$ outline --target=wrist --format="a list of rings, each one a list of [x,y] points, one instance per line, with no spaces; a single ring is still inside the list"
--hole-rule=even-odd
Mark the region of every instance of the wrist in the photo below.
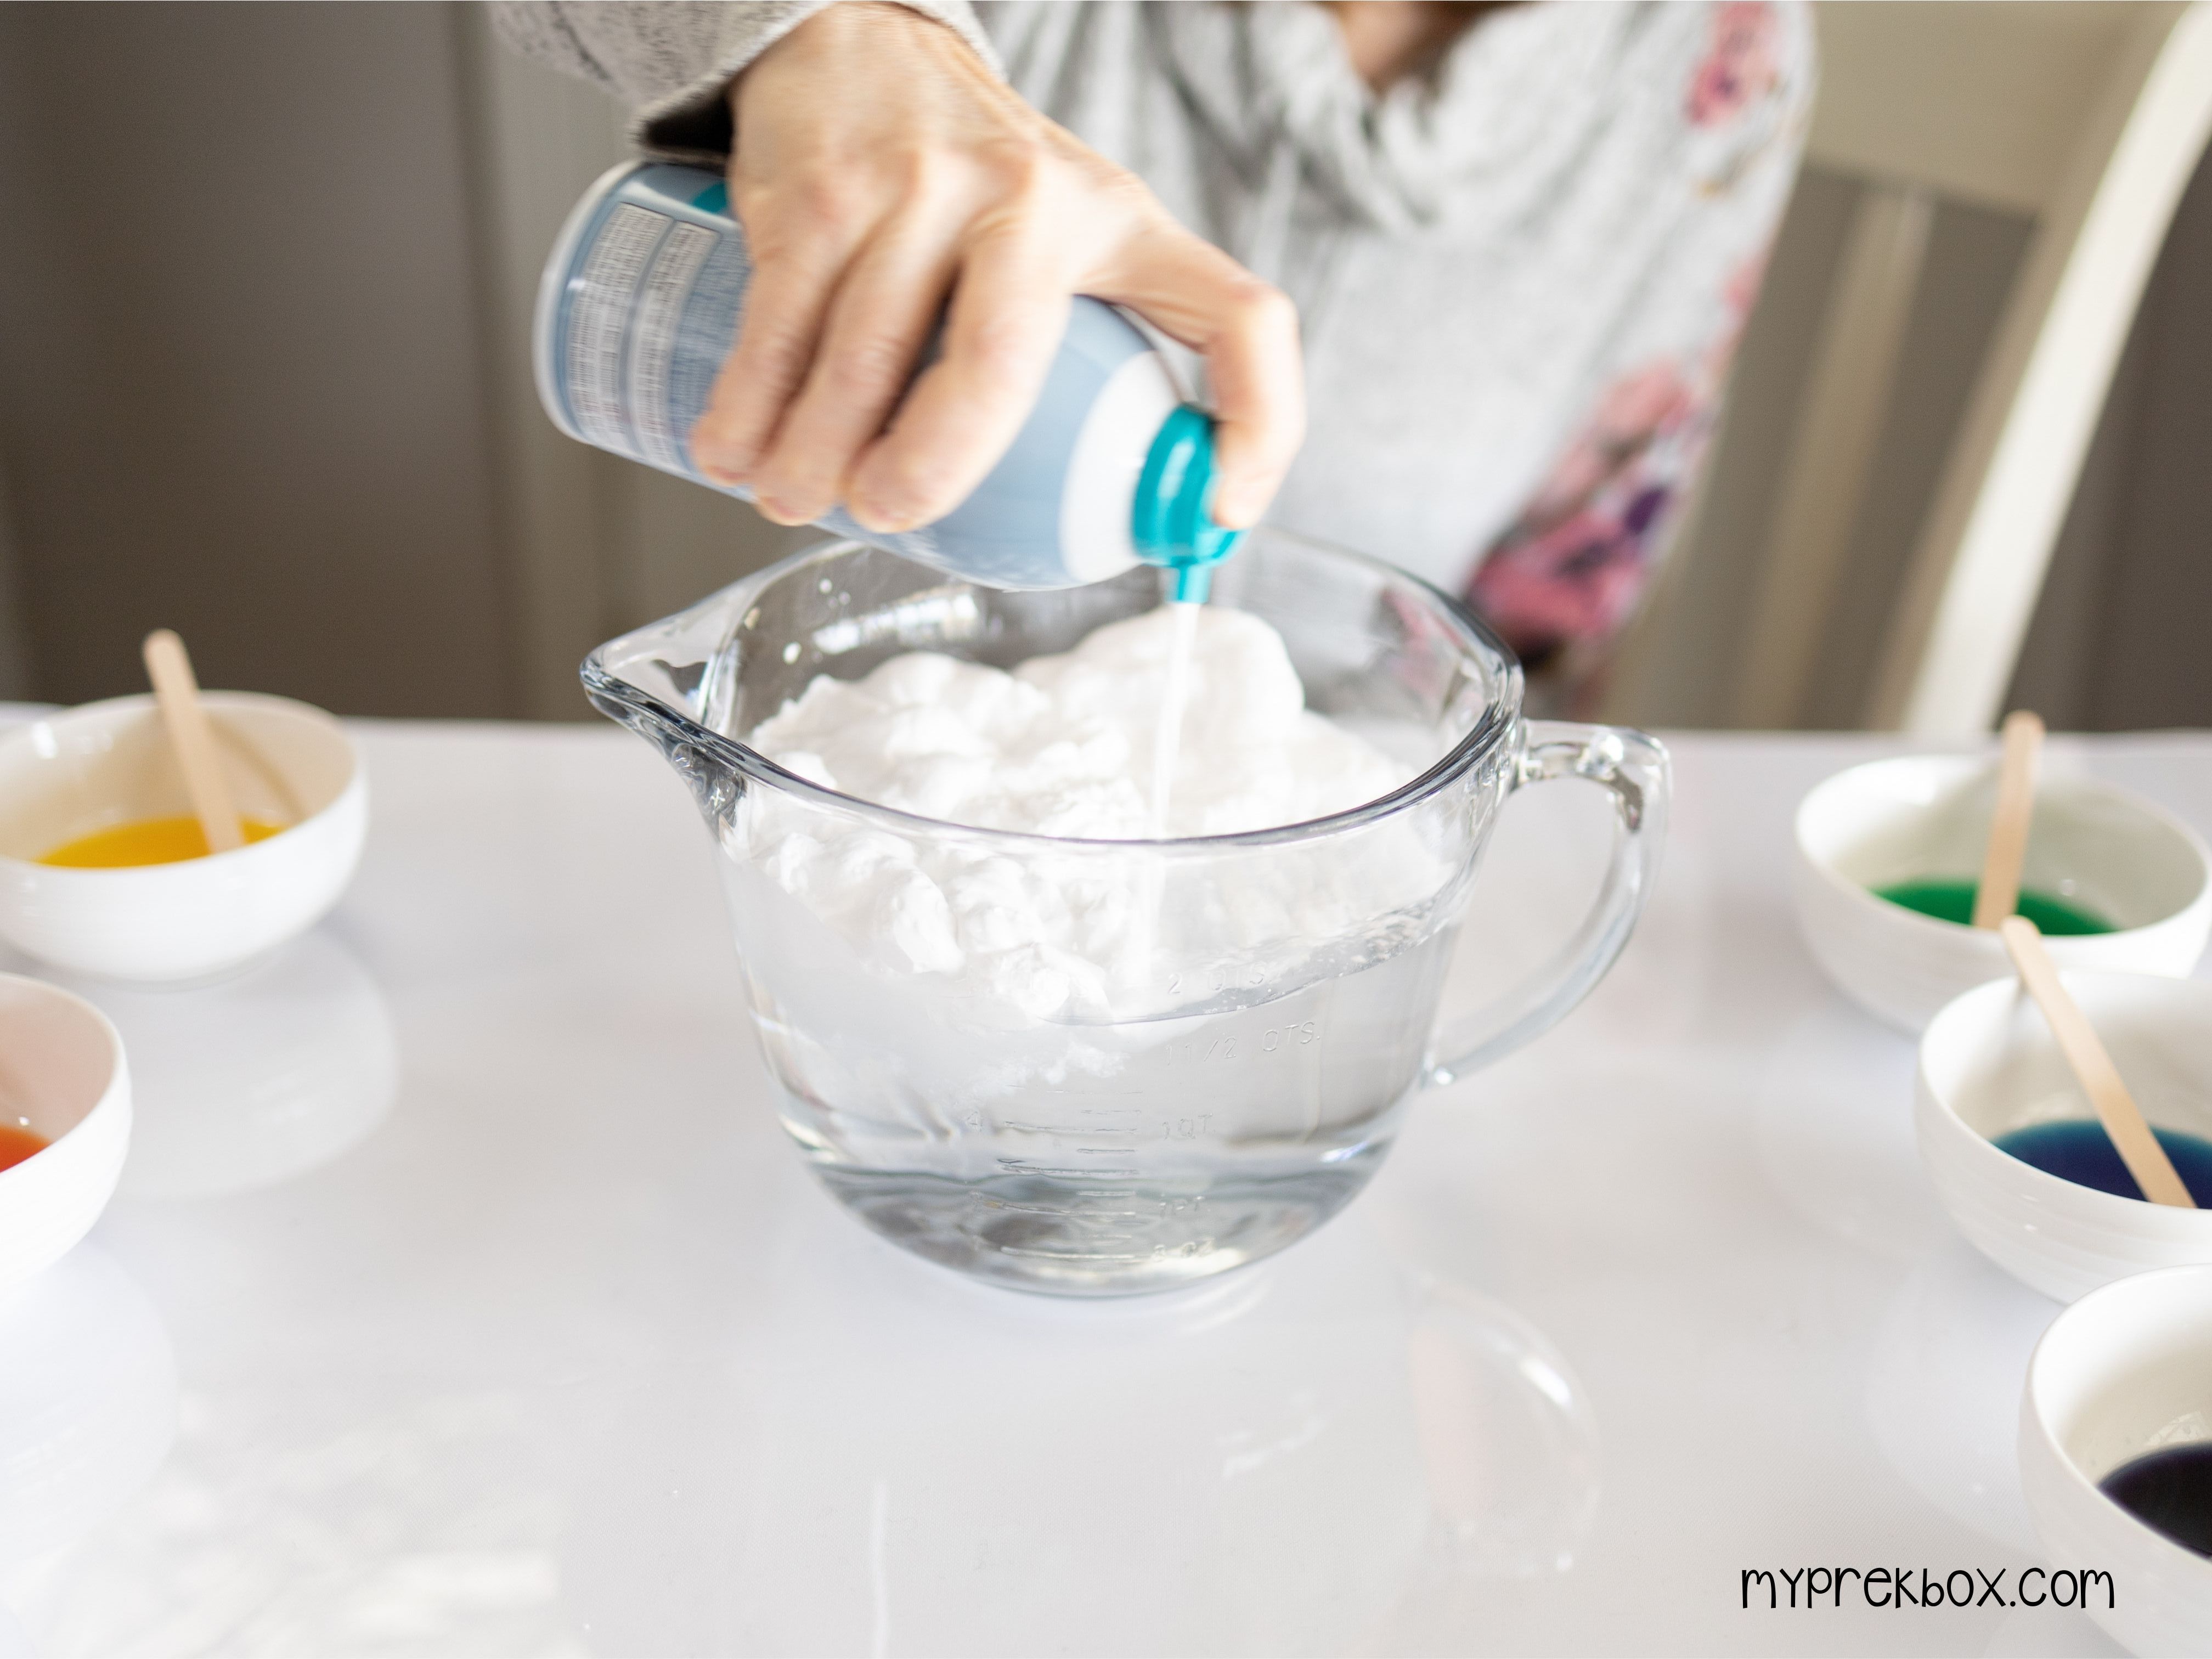
[[[832,0],[795,24],[730,79],[723,94],[733,119],[738,112],[738,99],[757,70],[772,61],[805,57],[834,58],[886,37],[936,44],[945,35],[967,47],[956,29],[928,11],[893,0]]]

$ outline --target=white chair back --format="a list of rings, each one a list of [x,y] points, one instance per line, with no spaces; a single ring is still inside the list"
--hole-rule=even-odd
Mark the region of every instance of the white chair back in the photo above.
[[[1997,209],[2033,219],[2033,234],[1908,560],[1863,700],[1863,725],[1945,738],[1988,731],[1997,716],[2113,372],[2176,206],[2212,132],[2212,4],[1932,3],[1863,0],[1817,8],[1824,65],[1808,162],[1863,186],[1828,299],[1773,507],[1730,714],[1741,726],[1802,726],[1845,577],[1845,557],[1887,420],[1939,201]]]

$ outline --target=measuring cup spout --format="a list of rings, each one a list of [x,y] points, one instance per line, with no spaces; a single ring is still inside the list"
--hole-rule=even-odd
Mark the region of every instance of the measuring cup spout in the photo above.
[[[595,650],[583,663],[579,676],[594,708],[651,742],[684,780],[710,825],[727,819],[743,793],[744,778],[733,758],[730,739],[716,730],[715,690],[718,675],[726,678],[730,667],[728,647],[737,618],[744,615],[755,582],[749,580],[723,590],[680,614],[634,632]]]
[[[688,785],[702,814],[711,824],[727,819],[741,793],[743,781],[735,768],[696,739],[696,729],[644,699],[617,695],[594,689],[588,694],[594,708],[651,741]]]

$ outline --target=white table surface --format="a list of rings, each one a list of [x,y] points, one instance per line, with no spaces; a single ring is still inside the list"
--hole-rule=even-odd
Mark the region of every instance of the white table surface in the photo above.
[[[1271,1261],[1170,1297],[1071,1305],[975,1287],[874,1240],[811,1184],[772,1117],[709,860],[686,793],[644,744],[615,729],[362,723],[374,822],[362,872],[337,914],[287,958],[228,988],[113,1003],[139,1074],[140,1129],[122,1192],[86,1245],[0,1310],[1,1654],[2112,1652],[2080,1613],[2024,1608],[1742,1610],[1741,1571],[1810,1565],[2019,1571],[2035,1563],[2010,1451],[2023,1361],[2056,1306],[2001,1276],[1952,1234],[1917,1169],[1908,1126],[1912,1046],[1840,1003],[1797,943],[1785,893],[1790,809],[1820,775],[1896,745],[1859,738],[1684,738],[1667,872],[1626,957],[1586,1006],[1525,1052],[1424,1103],[1373,1188],[1322,1233]],[[1602,822],[1595,791],[1558,789],[1512,804],[1476,899],[1486,934],[1532,954],[1591,885]],[[2212,738],[2070,744],[2061,759],[2143,792],[2212,832]]]

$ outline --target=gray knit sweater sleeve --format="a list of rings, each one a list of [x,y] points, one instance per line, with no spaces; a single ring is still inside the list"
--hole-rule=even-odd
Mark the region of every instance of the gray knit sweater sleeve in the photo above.
[[[643,150],[667,159],[721,164],[732,148],[732,124],[724,94],[731,80],[782,37],[834,0],[513,0],[494,6],[496,27],[507,43],[564,71],[592,81],[633,107],[630,137]],[[965,0],[900,0],[902,3],[955,29],[996,73],[1000,62]]]

